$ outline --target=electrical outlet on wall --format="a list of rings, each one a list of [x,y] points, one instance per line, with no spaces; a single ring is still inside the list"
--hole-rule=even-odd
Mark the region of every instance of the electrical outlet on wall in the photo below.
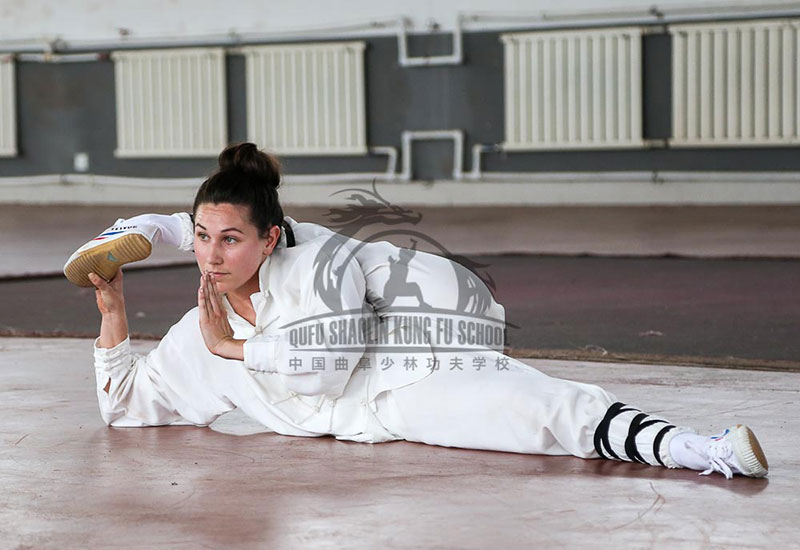
[[[87,172],[89,169],[89,155],[83,152],[79,152],[74,154],[74,169],[76,172],[83,173]]]

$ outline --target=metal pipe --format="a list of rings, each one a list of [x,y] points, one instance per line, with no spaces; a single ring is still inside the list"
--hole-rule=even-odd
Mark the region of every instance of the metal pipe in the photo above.
[[[663,25],[679,23],[710,21],[727,21],[748,19],[797,17],[800,13],[800,6],[797,2],[764,4],[756,6],[743,6],[726,3],[699,6],[695,4],[688,4],[681,6],[654,6],[644,9],[627,8],[586,10],[523,12],[471,12],[461,14],[462,26],[469,28],[470,24],[493,23],[502,28],[524,28],[534,30],[541,29],[641,25]]]
[[[285,41],[298,38],[309,39],[329,39],[362,31],[386,29],[391,29],[398,26],[402,18],[396,16],[379,19],[336,25],[289,29],[266,33],[262,32],[238,32],[234,31],[224,34],[217,33],[187,37],[162,37],[144,38],[128,37],[117,40],[72,40],[56,39],[48,44],[49,48],[40,48],[40,50],[47,50],[55,52],[128,50],[135,49],[183,48],[194,47],[210,47],[214,46],[235,48],[240,46]],[[0,50],[4,50],[3,44],[0,40]]]
[[[503,147],[499,144],[493,144],[489,145],[483,144],[475,144],[472,148],[472,167],[470,172],[466,174],[466,177],[470,179],[481,179],[481,155],[485,152],[501,152]]]
[[[83,62],[91,62],[109,59],[109,55],[100,53],[68,54],[38,53],[20,53],[15,56],[16,60],[24,62],[62,63]]]
[[[760,183],[770,184],[775,183],[800,183],[800,172],[708,172],[641,171],[637,172],[481,172],[477,179],[484,181],[542,183],[611,183],[615,182],[626,183],[658,184],[683,183],[741,183],[745,184]]]
[[[394,17],[326,27],[312,27],[279,31],[268,33],[244,33],[232,32],[225,34],[212,34],[189,37],[126,38],[118,40],[65,40],[60,38],[38,45],[33,45],[18,41],[0,42],[0,51],[17,52],[44,52],[44,57],[30,57],[26,61],[38,61],[57,62],[51,57],[54,52],[80,52],[89,55],[100,55],[104,52],[121,50],[204,47],[222,47],[230,49],[229,53],[241,53],[238,48],[249,45],[283,41],[300,38],[305,39],[328,39],[369,30],[397,28],[398,50],[398,63],[403,67],[461,64],[463,60],[463,52],[461,28],[461,16],[457,14],[454,28],[452,53],[448,55],[409,57],[407,46],[407,32],[410,26],[409,20],[404,17]]]
[[[406,31],[411,22],[406,18],[401,18],[398,34],[399,65],[403,67],[434,66],[449,65],[460,65],[463,61],[461,18],[459,13],[456,17],[454,29],[452,33],[452,53],[448,55],[409,57],[407,46],[407,35]]]
[[[459,130],[432,130],[430,131],[402,131],[403,168],[399,178],[405,181],[410,181],[412,176],[412,149],[411,145],[413,140],[427,140],[452,139],[454,144],[453,179],[457,181],[463,179],[463,148],[464,140],[463,131]]]
[[[47,54],[77,52],[92,54],[116,50],[202,47],[223,47],[236,54],[237,48],[243,45],[285,41],[295,39],[327,39],[370,31],[397,29],[399,64],[404,67],[446,65],[463,63],[462,31],[471,23],[494,23],[507,28],[521,27],[532,30],[570,27],[574,28],[633,25],[664,25],[678,23],[709,21],[729,21],[745,19],[793,17],[800,16],[800,6],[787,9],[787,4],[777,3],[750,8],[722,4],[716,7],[690,5],[660,8],[656,5],[648,10],[610,9],[576,11],[498,14],[477,12],[457,14],[453,31],[453,51],[450,55],[409,57],[407,46],[407,31],[410,25],[408,18],[399,16],[328,26],[288,29],[268,33],[232,32],[224,34],[210,34],[191,37],[123,38],[116,40],[65,40],[61,38],[39,43],[28,40],[0,41],[0,51],[11,53],[42,53]],[[29,60],[56,62],[45,56]]]
[[[49,185],[85,185],[115,187],[154,188],[168,188],[172,189],[197,188],[202,182],[203,178],[143,178],[107,175],[89,174],[50,174],[46,175],[11,177],[0,177],[0,187],[11,187]],[[294,175],[285,176],[293,183],[317,183],[355,181],[371,181],[375,179],[386,181],[397,179],[396,169],[397,165],[398,152],[395,147],[385,146],[379,146],[368,149],[373,155],[387,155],[387,166],[385,172],[363,172],[332,174]]]

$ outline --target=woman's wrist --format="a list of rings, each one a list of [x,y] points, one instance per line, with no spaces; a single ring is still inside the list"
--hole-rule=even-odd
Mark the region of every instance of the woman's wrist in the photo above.
[[[99,343],[100,347],[109,349],[114,347],[125,340],[128,336],[128,324],[124,307],[122,311],[110,312],[104,312],[102,315]]]
[[[238,340],[230,336],[226,336],[219,344],[216,348],[215,354],[223,358],[239,360],[244,360],[244,349],[243,347],[245,340]]]
[[[116,311],[108,311],[101,314],[102,319],[110,321],[123,320],[121,319],[127,320],[126,309],[124,307],[120,310]]]

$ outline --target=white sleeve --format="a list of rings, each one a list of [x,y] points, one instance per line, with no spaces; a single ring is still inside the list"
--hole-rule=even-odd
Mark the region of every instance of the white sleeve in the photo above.
[[[146,356],[131,353],[129,337],[122,342],[111,349],[100,348],[95,340],[94,351],[94,360],[97,384],[97,395],[102,418],[107,425],[131,427],[172,424],[184,420],[170,403],[161,384],[161,378],[158,366]],[[108,393],[104,390],[108,384]]]
[[[179,249],[185,251],[193,251],[194,235],[194,228],[191,217],[188,213],[182,212],[170,214],[171,216],[178,219],[180,223],[181,232],[180,233],[180,243],[178,246]]]
[[[364,352],[367,345],[348,342],[347,346],[334,346],[330,339],[326,337],[324,350],[316,350],[312,353],[306,350],[299,351],[291,346],[287,330],[277,334],[257,335],[244,342],[244,364],[250,370],[279,373],[288,390],[306,396],[324,395],[330,398],[338,398],[342,393]],[[341,281],[341,305],[344,312],[361,312],[364,306],[365,290],[365,280],[357,261],[347,262]],[[323,318],[333,315],[338,319],[346,317],[348,313],[336,315],[316,293],[313,281],[309,279],[302,289],[303,315],[308,318],[319,316]],[[312,361],[312,356],[317,362]]]

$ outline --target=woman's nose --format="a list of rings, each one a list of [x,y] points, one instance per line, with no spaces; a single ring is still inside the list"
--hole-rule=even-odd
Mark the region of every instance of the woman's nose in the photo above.
[[[209,263],[216,265],[221,264],[223,260],[223,256],[220,245],[213,245],[209,251],[208,259]]]

